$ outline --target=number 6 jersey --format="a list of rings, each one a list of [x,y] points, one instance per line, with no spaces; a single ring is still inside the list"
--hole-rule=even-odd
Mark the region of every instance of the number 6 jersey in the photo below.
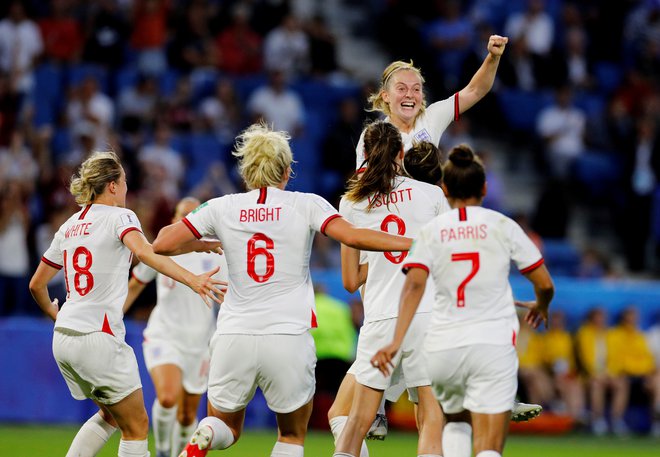
[[[423,268],[432,276],[436,291],[432,317],[428,328],[425,346],[427,350],[439,350],[474,344],[492,344],[499,345],[514,344],[519,325],[515,311],[513,297],[509,281],[510,262],[513,261],[523,274],[532,271],[544,263],[539,251],[517,223],[500,213],[477,206],[470,206],[453,210],[434,219],[422,228],[420,235],[414,242],[408,257],[403,265],[403,271],[413,268]]]
[[[316,325],[313,290],[309,268],[309,262],[314,235],[316,231],[323,233],[328,223],[339,215],[334,207],[323,198],[313,194],[285,191],[271,187],[253,190],[245,193],[228,195],[210,200],[194,210],[182,220],[197,238],[204,236],[217,237],[222,243],[227,262],[229,275],[229,286],[217,318],[217,332],[224,334],[301,334]]]
[[[356,203],[349,201],[344,197],[340,203],[340,213],[350,222],[357,226],[415,238],[422,227],[436,216],[450,209],[441,187],[400,176],[395,179],[394,188],[389,195],[377,194]],[[364,323],[398,317],[399,300],[405,277],[399,269],[406,258],[408,252],[362,252],[362,257],[369,264],[366,284],[363,290]],[[418,308],[418,312],[430,312],[434,292],[429,288]],[[368,203],[374,199],[373,207],[367,212]]]
[[[90,204],[73,215],[63,224],[55,235],[50,247],[40,260],[53,267],[59,269],[64,268],[67,293],[67,298],[57,316],[55,327],[69,329],[84,333],[100,331],[115,335],[123,340],[125,333],[122,308],[128,291],[128,274],[133,253],[122,243],[123,236],[134,230],[141,231],[140,223],[134,212],[126,208],[97,204]]]

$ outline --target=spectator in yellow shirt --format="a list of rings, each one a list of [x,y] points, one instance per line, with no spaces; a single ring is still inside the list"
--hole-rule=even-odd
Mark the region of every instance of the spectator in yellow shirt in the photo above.
[[[589,312],[584,324],[577,331],[577,352],[579,361],[588,381],[591,413],[591,430],[596,435],[601,436],[608,432],[608,425],[605,419],[605,405],[607,390],[611,392],[612,403],[611,410],[612,431],[618,435],[625,435],[629,432],[623,419],[629,400],[629,379],[617,368],[623,365],[621,358],[621,351],[617,349],[617,338],[607,328],[605,311],[601,308],[595,308]]]

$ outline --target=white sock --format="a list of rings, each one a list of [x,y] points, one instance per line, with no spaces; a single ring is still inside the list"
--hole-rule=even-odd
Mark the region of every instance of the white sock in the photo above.
[[[221,420],[215,417],[211,416],[210,417],[206,417],[200,421],[198,428],[205,426],[210,427],[213,432],[212,440],[209,449],[219,450],[220,449],[226,449],[234,443],[234,437],[230,428]]]
[[[173,426],[176,421],[177,406],[175,406],[168,408],[163,407],[157,399],[155,399],[152,406],[152,426],[154,434],[155,448],[157,453],[160,452],[169,452],[171,448],[171,443]]]
[[[378,409],[377,414],[379,414],[386,415],[385,406],[386,399],[384,394]]]
[[[98,412],[82,425],[71,444],[65,457],[91,457],[96,455],[102,448],[111,436],[117,429],[104,420]]]
[[[470,457],[472,454],[472,429],[470,424],[466,422],[449,422],[444,427],[442,433],[442,445],[444,457]]]
[[[350,454],[346,453],[335,452],[334,454],[333,452],[333,457],[355,457]]]
[[[477,454],[476,457],[501,457],[501,454],[493,450],[484,450],[486,451],[482,451]]]
[[[343,430],[348,419],[348,416],[337,416],[329,420],[330,427],[334,438],[335,445],[336,444]],[[361,447],[360,457],[369,457],[369,452],[365,441],[363,439]],[[342,455],[341,453],[336,455]]]
[[[271,457],[304,457],[304,446],[294,444],[281,442],[277,441],[275,444],[271,453]]]
[[[175,421],[173,427],[172,432],[171,457],[178,457],[179,455],[185,447],[187,443],[192,436],[198,425],[197,418],[191,424],[187,426],[183,426],[177,421]]]
[[[130,441],[126,441],[122,439],[119,445],[118,457],[149,457],[150,455],[148,448],[148,440]]]
[[[441,455],[437,454],[421,454],[417,456],[420,457],[442,457]]]

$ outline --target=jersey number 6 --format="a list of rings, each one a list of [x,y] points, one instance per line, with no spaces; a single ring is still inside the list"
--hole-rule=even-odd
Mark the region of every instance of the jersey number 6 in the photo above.
[[[268,250],[274,248],[274,241],[262,233],[257,233],[248,240],[247,247],[247,273],[253,280],[259,283],[265,282],[274,274],[275,266],[275,260],[273,254]],[[260,255],[265,256],[266,266],[266,270],[263,275],[257,274],[255,266],[255,258]],[[265,246],[256,247],[256,242],[265,242]]]

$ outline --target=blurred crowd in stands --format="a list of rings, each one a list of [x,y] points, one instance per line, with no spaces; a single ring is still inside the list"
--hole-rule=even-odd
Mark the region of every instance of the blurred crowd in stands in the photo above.
[[[28,277],[63,220],[77,209],[66,187],[76,166],[94,150],[114,149],[122,158],[129,181],[128,205],[137,212],[149,240],[170,220],[173,204],[186,193],[202,200],[236,191],[239,182],[230,151],[237,132],[260,117],[291,134],[296,166],[292,189],[317,192],[336,204],[355,165],[355,146],[365,121],[373,115],[364,111],[367,95],[377,87],[377,81],[357,79],[354,69],[342,67],[337,54],[338,39],[320,2],[292,0],[6,0],[0,7],[0,315],[39,313],[28,293]],[[441,137],[443,149],[484,137],[511,151],[504,173],[528,172],[518,168],[520,154],[532,154],[541,190],[533,212],[514,216],[542,248],[553,274],[599,279],[623,274],[611,267],[611,254],[590,245],[575,247],[568,238],[568,228],[577,208],[605,212],[606,220],[593,230],[614,236],[626,265],[623,273],[658,272],[660,263],[660,0],[622,0],[605,4],[598,0],[369,0],[370,15],[354,35],[378,42],[389,59],[411,60],[424,71],[429,101],[442,99],[465,86],[485,55],[488,36],[494,33],[510,37],[493,91]],[[604,433],[603,410],[611,411],[613,432],[626,433],[620,420],[636,384],[660,405],[658,371],[653,368],[660,365],[660,330],[655,326],[648,343],[641,343],[633,309],[623,314],[619,326],[605,330],[602,311],[595,311],[573,336],[563,329],[561,314],[554,314],[550,332],[520,336],[521,372],[528,399],[571,414],[578,421],[591,423],[594,433]],[[503,176],[489,168],[487,206],[510,213]],[[334,269],[339,265],[337,250],[322,236],[316,242],[313,267]],[[613,406],[593,409],[591,419],[585,417],[585,404],[602,405],[607,397]],[[487,165],[501,151],[481,150]],[[334,0],[349,6],[365,6],[356,0]],[[64,283],[54,293],[63,300]],[[535,344],[556,349],[539,352]]]

